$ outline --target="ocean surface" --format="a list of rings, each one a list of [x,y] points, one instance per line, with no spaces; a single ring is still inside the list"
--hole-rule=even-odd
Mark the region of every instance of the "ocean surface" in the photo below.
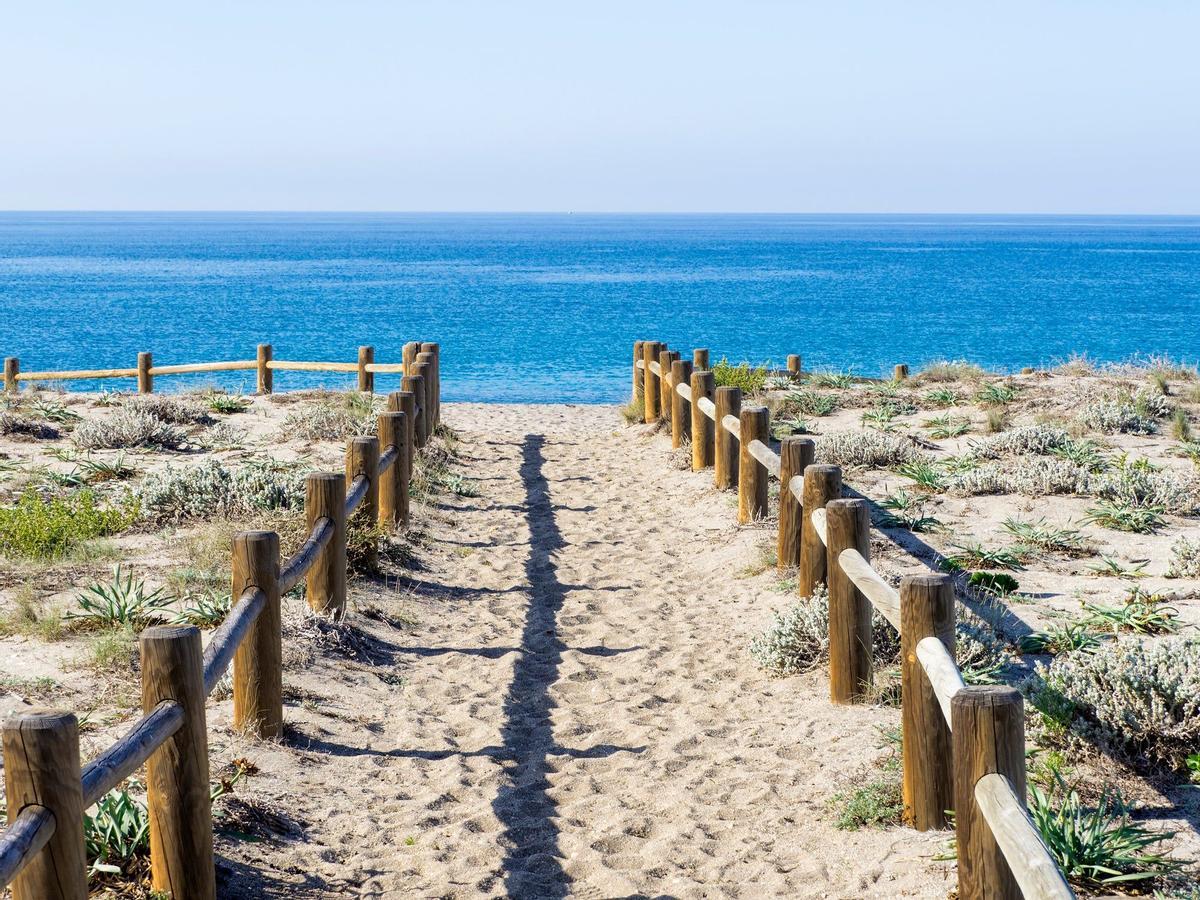
[[[157,364],[253,358],[257,342],[271,342],[279,359],[353,361],[359,344],[374,344],[378,362],[398,361],[402,343],[416,338],[441,342],[446,400],[612,402],[628,396],[633,340],[660,339],[676,348],[709,347],[715,359],[783,362],[788,353],[802,353],[806,369],[830,367],[876,376],[896,363],[963,358],[1000,370],[1047,364],[1081,353],[1103,362],[1161,353],[1195,362],[1200,355],[1200,217],[1102,217],[757,215],[0,213],[0,356],[19,356],[23,370],[132,367],[138,350],[151,350]],[[253,372],[158,378],[159,391],[209,383],[253,391]],[[319,384],[346,385],[347,375],[276,374],[276,390]],[[130,381],[72,384],[76,388],[129,387]],[[378,376],[377,390],[394,389],[394,376]]]

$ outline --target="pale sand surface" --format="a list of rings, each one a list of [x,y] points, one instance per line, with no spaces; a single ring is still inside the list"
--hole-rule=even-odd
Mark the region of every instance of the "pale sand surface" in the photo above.
[[[898,723],[898,710],[830,705],[823,674],[776,681],[755,668],[746,646],[782,599],[762,578],[740,578],[765,530],[736,528],[728,497],[710,490],[710,476],[670,468],[663,436],[649,441],[607,407],[452,405],[444,407],[444,420],[462,436],[459,466],[480,487],[480,497],[455,497],[434,510],[436,541],[401,605],[420,622],[405,632],[369,623],[404,681],[320,657],[303,682],[320,696],[286,711],[293,728],[287,746],[230,746],[225,755],[246,752],[262,769],[245,787],[247,797],[268,799],[281,815],[276,831],[296,830],[291,840],[221,843],[225,896],[500,897],[944,897],[954,886],[952,868],[933,860],[948,836],[896,828],[836,831],[827,801],[881,755],[877,725]]]

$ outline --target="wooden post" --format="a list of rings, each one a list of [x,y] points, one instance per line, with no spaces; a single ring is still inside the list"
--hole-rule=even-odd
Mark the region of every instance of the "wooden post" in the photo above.
[[[898,382],[906,380],[909,376],[909,366],[906,364],[898,364],[894,366],[893,375],[893,381]]]
[[[273,359],[273,349],[271,344],[258,344],[257,349],[257,393],[262,394],[271,394],[273,390],[273,371],[268,365]]]
[[[367,479],[367,488],[366,493],[356,512],[361,511],[366,519],[373,524],[378,521],[378,465],[380,454],[380,442],[377,436],[358,436],[348,439],[345,454],[345,470],[347,490],[355,479],[361,476]]]
[[[955,597],[953,583],[949,575],[932,574],[905,576],[900,585],[901,637],[903,796],[906,820],[917,830],[924,831],[946,827],[945,811],[953,808],[954,798],[951,767],[951,734],[933,688],[917,656],[916,647],[920,640],[933,635],[941,640],[953,659],[955,640]]]
[[[810,597],[817,586],[825,583],[827,575],[826,549],[811,520],[813,510],[824,508],[828,501],[839,498],[841,493],[841,470],[838,466],[813,464],[806,467],[803,474],[803,497],[801,505],[801,538],[800,561],[798,576],[798,594],[803,597]]]
[[[698,348],[693,350],[693,358],[692,362],[695,370],[709,370],[709,350],[705,348]]]
[[[137,359],[137,390],[139,394],[150,394],[153,390],[153,377],[151,373],[152,363],[152,354],[149,352],[139,352]]]
[[[699,471],[713,464],[715,453],[714,442],[715,438],[714,423],[702,410],[698,401],[702,398],[712,401],[714,397],[714,374],[710,371],[698,371],[691,374],[690,387],[692,392],[691,415],[692,450],[692,471]]]
[[[420,351],[421,342],[412,341],[404,344],[402,350],[402,361],[405,367],[405,375],[412,375],[411,367],[415,364],[417,355]]]
[[[440,422],[440,344],[427,342],[421,345],[421,352],[431,354],[432,372],[431,400],[433,409],[432,422],[434,430]]]
[[[803,475],[804,469],[814,461],[815,445],[813,439],[797,436],[788,436],[783,439],[780,449],[781,463],[780,482],[779,525],[777,547],[777,565],[780,570],[799,565],[802,527],[801,506],[800,501],[790,489],[792,479]]]
[[[3,725],[3,750],[7,815],[10,825],[27,806],[42,806],[54,816],[54,831],[45,847],[37,853],[11,883],[13,900],[85,900],[88,895],[87,863],[83,827],[83,804],[77,719],[72,713],[45,710],[32,710],[14,714]]]
[[[633,350],[632,385],[632,397],[631,401],[635,406],[639,401],[644,402],[644,371],[638,366],[643,360],[643,341],[634,341]]]
[[[751,455],[750,445],[755,439],[767,445],[769,441],[769,412],[766,406],[747,406],[740,410],[740,444],[738,498],[738,524],[744,524],[767,517],[769,474],[765,466]]]
[[[264,592],[266,603],[236,652],[233,663],[233,687],[234,726],[262,739],[279,737],[282,733],[283,716],[282,695],[281,607],[278,580],[280,561],[279,536],[273,531],[243,531],[234,536],[232,560],[232,597],[235,604],[247,588],[254,587]]]
[[[415,369],[416,374],[423,379],[423,392],[422,401],[424,413],[423,417],[424,421],[423,428],[426,443],[434,436],[436,429],[436,394],[434,380],[434,362],[432,354],[423,351],[418,354]]]
[[[426,415],[422,405],[424,398],[424,382],[422,377],[414,374],[404,376],[401,381],[401,393],[411,393],[414,398],[414,407],[411,427],[413,436],[412,446],[414,450],[424,447],[426,442],[424,432]]]
[[[147,714],[165,700],[173,700],[183,708],[183,725],[148,758],[147,769],[147,788],[150,831],[152,886],[178,900],[214,900],[215,888],[212,827],[201,637],[195,626],[154,626],[143,631],[140,637],[142,673],[142,710]]]
[[[374,362],[374,350],[372,346],[359,346],[358,352],[357,388],[359,392],[374,393],[374,373],[367,370],[366,366]]]
[[[307,476],[305,509],[307,525],[309,532],[320,518],[330,518],[334,529],[333,537],[314,562],[307,575],[307,597],[310,608],[318,612],[328,612],[339,617],[344,609],[346,600],[346,518],[345,514],[346,480],[343,473],[311,473]]]
[[[728,490],[736,486],[738,481],[739,453],[740,442],[737,436],[731,434],[723,425],[724,416],[733,416],[740,419],[741,402],[742,396],[740,387],[722,386],[715,389],[716,422],[715,426],[714,475],[715,486],[719,490]]]
[[[4,390],[7,392],[14,392],[18,390],[19,386],[17,379],[20,370],[19,359],[16,357],[6,357],[4,361]]]
[[[388,410],[392,412],[402,412],[404,416],[404,426],[402,454],[403,470],[403,484],[399,499],[400,527],[406,528],[409,522],[410,510],[410,487],[413,469],[415,449],[414,442],[414,433],[416,414],[416,395],[410,391],[397,391],[390,393],[388,401]]]
[[[671,378],[671,365],[677,355],[674,351],[664,348],[659,353],[658,361],[662,375],[659,380],[660,396],[659,402],[661,413],[661,418],[666,421],[670,420],[672,410],[671,393],[672,389]]]
[[[868,693],[871,685],[873,653],[872,612],[870,601],[853,583],[836,560],[844,549],[856,549],[866,560],[870,560],[870,519],[867,501],[863,499],[832,499],[825,505],[826,517],[828,573],[828,618],[830,661],[830,698],[834,704],[848,704],[863,699]]]
[[[802,373],[802,357],[798,354],[789,354],[787,357],[787,367],[789,375],[794,378],[798,378]]]
[[[679,449],[685,440],[691,440],[692,430],[691,403],[680,394],[676,387],[681,384],[690,386],[692,371],[692,362],[676,359],[672,363],[672,420],[672,449]]]
[[[999,847],[976,802],[975,787],[982,776],[997,772],[1008,779],[1018,800],[1025,807],[1026,781],[1023,704],[1020,692],[1009,686],[971,686],[960,691],[952,697],[954,802],[958,860],[958,896],[964,900],[1021,900],[1022,894]]]
[[[386,472],[380,474],[378,488],[378,520],[381,528],[391,530],[406,525],[406,496],[408,488],[408,480],[405,476],[404,446],[406,435],[406,422],[404,412],[383,412],[378,416],[377,427],[381,457],[390,447],[396,450],[396,459]]]
[[[658,342],[649,341],[643,342],[644,362],[644,422],[650,424],[658,421],[660,413],[660,378],[651,370],[651,364],[658,362],[662,345]]]

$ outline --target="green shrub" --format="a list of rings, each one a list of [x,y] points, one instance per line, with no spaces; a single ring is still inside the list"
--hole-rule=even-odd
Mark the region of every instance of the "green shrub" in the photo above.
[[[712,369],[714,377],[715,387],[728,386],[740,388],[744,394],[755,394],[762,391],[768,375],[768,369],[764,366],[753,366],[745,361],[736,365],[731,364],[724,356]]]
[[[101,503],[92,491],[85,489],[61,498],[44,499],[31,489],[25,492],[13,507],[0,508],[0,554],[13,558],[54,559],[61,557],[83,542],[95,538],[119,533],[129,527],[137,516],[137,503],[128,499],[121,507]]]
[[[974,398],[976,402],[983,406],[988,407],[1002,406],[1015,400],[1018,392],[1017,384],[997,382],[984,385],[978,390]]]
[[[1005,596],[1016,592],[1019,588],[1019,584],[1016,578],[1004,572],[973,571],[968,578],[969,585],[1001,596]]]
[[[149,520],[156,522],[199,520],[216,516],[237,517],[268,510],[302,508],[304,500],[304,472],[299,464],[266,459],[250,461],[238,468],[230,468],[214,458],[183,470],[169,467],[146,477],[138,493],[143,513]]]
[[[811,386],[819,388],[844,389],[848,388],[853,384],[854,376],[848,372],[820,371],[811,374],[807,380]]]
[[[1039,665],[1031,686],[1032,700],[1039,709],[1052,711],[1052,717],[1083,737],[1095,740],[1140,764],[1183,770],[1186,758],[1200,746],[1200,639],[1178,636],[1155,639],[1119,637],[1088,653],[1071,653],[1057,657],[1049,666]]]
[[[1084,517],[1085,522],[1120,531],[1143,534],[1152,534],[1165,525],[1162,507],[1152,506],[1138,506],[1128,501],[1119,500],[1115,501],[1101,500],[1088,509]]]
[[[925,396],[925,399],[930,405],[943,408],[955,406],[962,400],[962,396],[956,391],[950,388],[938,388],[928,392]]]
[[[1042,631],[1033,632],[1021,638],[1019,645],[1022,652],[1039,654],[1043,653],[1055,655],[1068,652],[1090,651],[1109,636],[1095,632],[1087,622],[1071,622],[1064,624],[1051,626]]]
[[[149,856],[149,819],[146,806],[126,791],[117,789],[103,796],[90,813],[84,814],[84,833],[87,858],[93,875],[121,875],[137,857]]]
[[[150,623],[161,621],[164,617],[164,611],[171,603],[171,598],[161,589],[148,591],[145,582],[129,572],[122,577],[122,570],[119,564],[114,568],[112,578],[108,583],[94,582],[76,597],[76,608],[67,612],[65,618],[84,627],[101,627],[110,628],[121,626],[140,628]]]
[[[234,414],[244,412],[251,405],[250,400],[238,394],[232,395],[215,391],[205,396],[204,401],[209,411],[222,414]]]
[[[887,773],[853,789],[847,793],[841,793],[834,796],[831,801],[837,809],[835,825],[840,830],[857,830],[863,827],[894,825],[900,823],[904,807],[901,780],[897,773]]]
[[[837,400],[835,396],[828,394],[823,394],[807,389],[799,389],[789,393],[785,399],[784,409],[789,412],[793,411],[803,415],[822,417],[831,414],[837,407]]]

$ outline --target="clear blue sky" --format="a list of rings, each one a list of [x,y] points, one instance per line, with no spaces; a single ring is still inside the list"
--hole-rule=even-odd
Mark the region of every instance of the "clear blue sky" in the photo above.
[[[423,2],[43,2],[7,3],[0,29],[0,209],[142,209],[1089,212],[1200,213],[1200,1],[1128,0],[805,2],[654,0]]]

